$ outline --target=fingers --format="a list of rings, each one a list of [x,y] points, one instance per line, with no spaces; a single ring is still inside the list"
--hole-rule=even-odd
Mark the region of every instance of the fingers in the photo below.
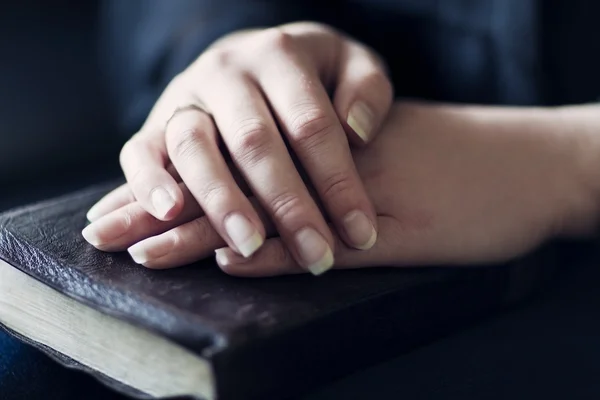
[[[185,182],[211,224],[230,247],[243,256],[250,256],[263,244],[266,230],[232,175],[218,146],[213,121],[204,113],[191,110],[168,117],[174,106],[193,102],[194,95],[208,104],[233,160],[272,219],[297,262],[317,274],[328,269],[333,262],[334,243],[328,225],[301,179],[271,114],[272,109],[295,154],[304,168],[329,216],[346,244],[358,249],[370,249],[376,241],[377,233],[375,214],[354,166],[345,129],[351,138],[370,137],[389,107],[391,95],[371,94],[366,83],[380,72],[379,66],[367,50],[357,45],[336,45],[344,42],[336,35],[315,25],[289,25],[290,34],[281,29],[267,30],[259,40],[262,53],[241,63],[242,57],[232,58],[234,51],[225,46],[212,51],[170,84],[150,115],[142,131],[125,145],[121,154],[121,164],[131,191],[113,194],[91,210],[90,215],[96,219],[131,200],[131,193],[143,208],[162,221],[180,221],[179,215],[184,207],[184,196],[177,185],[178,177]],[[332,106],[323,83],[337,81],[336,108]],[[336,62],[341,54],[335,49],[344,48],[340,65]],[[303,51],[308,42],[313,51]],[[258,68],[252,63],[259,59],[261,64]],[[189,77],[195,72],[193,86]],[[194,94],[194,87],[203,89]],[[160,125],[169,120],[166,128]],[[303,38],[295,41],[293,35]],[[338,115],[344,115],[342,124]]]
[[[106,195],[102,198],[87,212],[86,217],[90,223],[92,222],[128,204],[136,201],[135,197],[128,184],[123,184]],[[168,164],[167,171],[178,183],[181,179],[172,164]]]
[[[177,114],[171,119],[166,128],[166,140],[169,157],[179,174],[215,229],[228,244],[240,254],[247,257],[254,253],[263,243],[265,236],[264,228],[259,218],[245,195],[238,186],[218,147],[216,130],[210,116],[197,110],[188,110]]]
[[[158,219],[166,221],[175,218],[183,207],[183,197],[176,181],[166,169],[168,160],[163,138],[159,134],[140,133],[128,141],[123,148],[120,155],[120,163],[130,188],[136,198],[146,210]]]
[[[345,128],[354,144],[364,144],[373,139],[387,115],[393,100],[393,87],[388,77],[383,64],[372,52],[357,42],[347,40],[343,42],[339,62],[336,86],[334,97],[334,105],[340,120],[345,122]]]
[[[273,238],[267,240],[259,252],[247,259],[242,258],[227,248],[216,249],[216,260],[219,266],[228,274],[243,277],[263,277],[302,273],[306,271],[296,263],[281,238]],[[336,237],[335,269],[371,267],[398,265],[393,263],[398,259],[398,252],[391,245],[394,241],[394,235],[397,231],[397,221],[386,217],[378,217],[378,223],[381,239],[372,248],[366,251],[362,251],[347,247]]]
[[[346,135],[319,77],[318,73],[308,60],[299,52],[283,36],[279,38],[281,44],[277,52],[273,50],[257,78],[291,146],[307,173],[332,221],[346,244],[357,249],[367,249],[373,246],[377,237],[375,213],[355,167]]]
[[[185,265],[213,256],[215,249],[225,246],[225,242],[212,226],[208,218],[203,216],[152,237],[146,238],[135,244],[128,249],[129,253],[136,262],[152,269],[166,269]],[[268,217],[254,198],[250,200],[265,227],[267,235],[276,233],[274,226],[269,221]],[[241,258],[241,256],[230,249],[231,252]],[[169,223],[160,222],[164,225]]]
[[[260,91],[251,80],[234,75],[230,76],[225,75],[220,79],[215,79],[206,83],[203,101],[211,106],[211,111],[233,161],[272,220],[299,263],[309,270],[318,271],[329,268],[332,263],[332,244],[331,233],[315,202],[310,195],[293,162]],[[227,96],[226,93],[235,93],[235,96]]]
[[[393,99],[393,87],[387,73],[384,63],[372,50],[332,29],[314,23],[300,22],[283,25],[280,29],[295,36],[298,45],[310,54],[310,62],[317,67],[322,82],[326,88],[334,88],[334,105],[337,113],[352,143],[358,145],[363,145],[373,139],[386,116],[391,106]]]
[[[123,184],[109,193],[100,200],[87,212],[86,217],[88,221],[92,222],[105,215],[130,203],[135,202],[135,198],[128,184]]]
[[[196,219],[163,233],[144,240],[131,246],[128,251],[134,261],[150,269],[167,269],[187,265],[210,256],[214,248],[226,245],[225,241],[213,228],[208,218],[204,217]],[[229,250],[236,254],[233,250]]]
[[[177,226],[202,216],[203,212],[189,191],[184,184],[180,184],[180,188],[183,194],[185,205],[181,212],[175,219],[168,221],[160,221],[146,211],[139,202],[131,202],[104,215],[95,220],[83,230],[82,234],[87,241],[99,250],[112,252],[125,250],[132,245],[144,239],[167,231]]]

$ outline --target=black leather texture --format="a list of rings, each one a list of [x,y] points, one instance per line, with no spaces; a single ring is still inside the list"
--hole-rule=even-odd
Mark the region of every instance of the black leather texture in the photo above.
[[[164,271],[153,271],[137,265],[125,254],[111,254],[100,252],[85,242],[80,233],[86,223],[85,212],[117,183],[110,183],[52,200],[10,211],[0,216],[0,258],[64,294],[105,313],[128,321],[167,338],[210,360],[214,366],[219,399],[269,399],[290,398],[372,364],[402,353],[443,336],[521,299],[532,292],[539,281],[539,271],[547,269],[550,258],[542,251],[506,265],[471,268],[383,268],[332,272],[317,278],[308,275],[260,279],[244,279],[231,277],[219,270],[212,259],[182,268]],[[70,367],[82,367],[58,357]],[[116,385],[117,389],[136,395]]]

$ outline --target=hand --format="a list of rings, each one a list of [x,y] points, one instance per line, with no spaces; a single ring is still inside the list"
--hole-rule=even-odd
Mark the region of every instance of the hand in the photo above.
[[[392,88],[381,63],[369,49],[324,26],[310,23],[297,23],[270,29],[237,33],[218,41],[172,82],[157,103],[142,129],[124,147],[121,154],[121,163],[129,189],[142,208],[159,220],[168,221],[176,219],[188,203],[176,180],[180,176],[194,199],[200,206],[217,232],[232,249],[247,258],[262,245],[266,234],[264,226],[249,200],[234,179],[219,149],[217,135],[219,133],[234,163],[261,206],[272,220],[296,261],[307,269],[317,271],[331,267],[334,242],[332,233],[315,201],[309,193],[286,147],[286,140],[308,176],[328,216],[346,245],[359,249],[368,249],[376,242],[377,229],[375,213],[353,163],[349,143],[364,144],[374,137],[391,104]],[[111,195],[87,213],[92,222],[103,214]],[[333,92],[333,105],[327,92]],[[94,244],[98,238],[87,237]]]
[[[582,165],[580,154],[584,147],[573,132],[557,129],[562,121],[546,110],[456,107],[410,104],[402,104],[394,107],[379,136],[370,146],[353,152],[357,168],[378,215],[379,239],[372,249],[360,251],[345,246],[337,236],[335,264],[339,269],[378,266],[463,265],[503,261],[524,253],[553,236],[586,232],[590,227],[591,215],[597,215],[598,191],[590,191],[590,175],[581,171],[600,169]],[[123,194],[123,199],[113,198],[112,211],[92,225],[102,239],[104,250],[115,251],[128,248],[133,257],[149,268],[166,268],[189,263],[210,256],[214,250],[226,245],[197,206],[188,206],[179,221],[161,222],[145,212],[138,202],[118,208],[125,198]],[[281,238],[273,237],[266,241],[262,249],[247,260],[226,247],[217,251],[217,262],[227,273],[242,276],[267,276],[303,272]],[[271,235],[277,233],[258,203],[250,198]]]

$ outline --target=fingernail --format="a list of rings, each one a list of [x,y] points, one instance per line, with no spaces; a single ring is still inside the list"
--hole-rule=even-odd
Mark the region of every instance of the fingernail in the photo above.
[[[304,228],[297,233],[295,239],[298,253],[307,269],[314,275],[320,275],[333,267],[334,261],[333,254],[331,249],[326,241],[317,231],[312,228]]]
[[[224,266],[231,264],[230,258],[229,257],[227,253],[227,249],[226,248],[222,248],[220,249],[216,249],[215,251],[215,255],[216,261],[219,265]]]
[[[151,194],[151,198],[152,204],[155,209],[157,213],[160,217],[165,217],[169,212],[175,205],[175,201],[169,193],[163,187],[158,187],[153,190]]]
[[[241,254],[245,257],[249,257],[262,246],[264,240],[255,227],[246,217],[239,213],[233,213],[226,218],[224,222],[225,229],[230,238]]]
[[[377,239],[377,233],[371,221],[366,214],[361,211],[356,210],[349,213],[344,217],[343,222],[345,230],[354,247],[360,250],[367,250],[373,247]]]
[[[216,249],[215,254],[218,265],[222,266],[226,266],[234,264],[243,264],[246,260],[238,255],[238,254],[234,252],[229,248],[225,247],[225,248]]]
[[[117,239],[128,231],[130,225],[127,219],[117,215],[108,215],[101,218],[84,228],[81,233],[87,242],[95,246],[104,245],[112,241]]]
[[[98,246],[102,244],[102,240],[101,239],[98,235],[95,226],[91,225],[89,225],[83,229],[81,233],[85,240],[89,243],[94,246]]]
[[[141,242],[134,245],[127,250],[134,262],[138,264],[142,264],[146,263],[149,259],[147,252],[149,250],[144,246],[145,245]]]
[[[167,233],[152,237],[149,238],[135,244],[128,248],[128,252],[133,260],[138,264],[144,264],[149,261],[157,259],[166,255],[172,252],[174,244],[174,239],[168,232]]]
[[[372,132],[374,121],[374,114],[364,102],[360,101],[356,101],[350,108],[347,118],[347,123],[365,143],[368,141]]]
[[[90,208],[86,214],[86,217],[89,222],[95,222],[93,221],[100,217],[100,214],[101,210],[99,206],[98,208],[98,204],[96,204]]]

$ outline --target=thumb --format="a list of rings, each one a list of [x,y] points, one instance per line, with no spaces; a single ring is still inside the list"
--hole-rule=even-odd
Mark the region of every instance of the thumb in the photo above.
[[[339,117],[342,122],[351,142],[358,145],[362,145],[372,140],[375,136],[387,115],[393,100],[393,86],[386,72],[385,66],[372,51],[361,44],[350,40],[345,40],[340,53],[336,89],[334,95],[334,106]]]
[[[306,269],[297,264],[280,237],[267,239],[262,247],[251,257],[245,258],[236,253],[229,248],[223,248],[216,250],[216,260],[221,269],[228,274],[241,277],[262,277],[306,273]],[[371,249],[363,251],[347,247],[339,237],[335,236],[334,268],[342,269],[385,266],[397,266],[397,251],[390,246],[395,242],[391,239],[397,230],[397,225],[391,217],[378,217],[379,232],[382,237]],[[385,236],[389,240],[384,240]]]

